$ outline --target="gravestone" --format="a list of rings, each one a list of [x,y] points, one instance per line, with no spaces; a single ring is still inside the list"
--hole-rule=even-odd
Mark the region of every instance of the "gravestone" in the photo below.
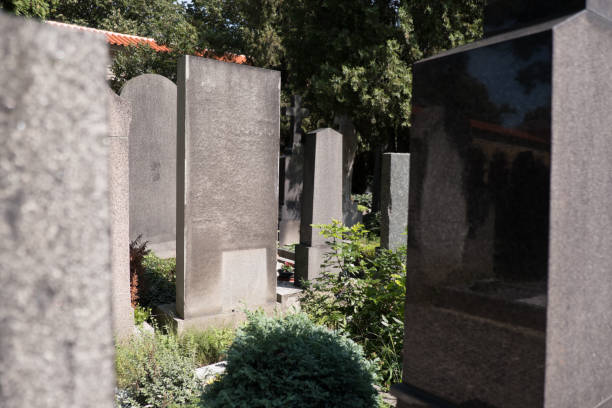
[[[341,221],[342,217],[342,135],[334,130],[326,127],[307,134],[304,139],[304,185],[302,197],[301,225],[300,230],[300,242],[296,247],[295,279],[297,283],[301,280],[312,280],[319,277],[324,254],[329,250],[329,246],[325,243],[325,238],[319,234],[319,230],[311,226],[315,224],[329,224],[334,220]]]
[[[444,406],[536,407],[557,408],[612,406],[612,353],[608,344],[612,334],[612,279],[612,216],[609,201],[612,185],[611,165],[612,89],[609,78],[612,73],[612,6],[593,0],[579,13],[491,37],[419,62],[414,67],[414,117],[411,144],[410,194],[403,384],[394,388],[400,400],[409,393]],[[554,8],[549,17],[559,17]]]
[[[342,154],[343,172],[342,176],[343,212],[342,222],[347,226],[352,226],[362,221],[363,215],[358,211],[357,204],[351,199],[351,194],[354,166],[358,145],[357,131],[350,117],[346,115],[339,115],[334,118],[334,124],[337,128],[338,132],[342,134],[343,138],[343,150]]]
[[[132,104],[132,116],[129,139],[130,221],[130,239],[134,240],[142,234],[142,241],[149,241],[148,247],[162,257],[175,257],[176,241],[176,169],[177,146],[176,142],[177,122],[177,89],[175,84],[167,78],[154,74],[144,74],[129,80],[121,90],[121,96]]]
[[[290,117],[291,134],[290,134],[291,138],[286,146],[286,152],[290,154],[293,150],[293,147],[302,143],[303,130],[302,129],[302,123],[303,119],[309,117],[310,111],[302,106],[302,97],[299,95],[292,95],[292,106],[283,109],[285,114]]]
[[[381,185],[381,220],[380,229],[381,247],[394,250],[402,246],[406,246],[406,234],[408,219],[408,196],[409,182],[410,154],[404,153],[384,153],[382,158]]]
[[[241,318],[243,307],[273,309],[276,304],[276,252],[278,196],[278,170],[280,107],[280,72],[195,57],[187,56],[180,59],[178,71],[178,96],[179,104],[177,196],[177,312],[179,329],[191,326],[234,324]]]
[[[108,50],[103,41],[92,35],[49,26],[0,13],[0,165],[0,322],[0,400],[3,408],[38,407],[113,407],[114,382],[111,304],[110,225],[108,197],[107,110],[106,68],[108,61]]]
[[[131,306],[130,278],[129,227],[129,146],[128,136],[131,117],[131,104],[117,95],[111,90],[107,89],[109,101],[109,136],[107,140],[109,147],[109,186],[111,221],[111,267],[113,279],[112,297],[114,334],[119,337],[127,336],[133,332],[134,322],[133,310]]]
[[[291,117],[291,139],[288,144],[289,148],[285,150],[284,156],[281,160],[281,183],[282,191],[279,228],[279,243],[281,246],[299,243],[300,219],[301,208],[300,203],[303,185],[303,156],[302,137],[303,133],[301,124],[303,119],[309,115],[309,110],[302,107],[301,102],[301,97],[295,94],[292,98],[292,106],[285,109],[285,114]]]

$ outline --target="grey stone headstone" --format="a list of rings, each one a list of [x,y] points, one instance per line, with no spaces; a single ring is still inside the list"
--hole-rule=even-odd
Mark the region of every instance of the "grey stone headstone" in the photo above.
[[[291,118],[291,127],[292,131],[289,149],[286,149],[281,165],[284,165],[283,172],[284,177],[281,181],[281,189],[283,189],[283,200],[280,210],[279,233],[279,243],[281,246],[295,244],[299,243],[300,220],[301,208],[301,197],[303,185],[303,155],[302,138],[303,134],[302,125],[302,120],[309,115],[309,110],[302,107],[302,97],[295,94],[292,98],[292,106],[285,109],[285,114]]]
[[[109,101],[109,192],[110,198],[112,255],[111,262],[113,281],[112,299],[114,332],[116,336],[123,337],[133,332],[134,321],[133,310],[131,306],[130,277],[129,230],[129,144],[128,137],[131,118],[131,104],[117,95],[111,90],[107,89]]]
[[[406,232],[408,224],[408,203],[409,183],[410,161],[410,154],[404,153],[384,153],[382,160],[381,183],[381,232],[381,247],[388,249],[396,249],[401,246],[406,246],[407,237]]]
[[[167,78],[153,74],[144,74],[132,79],[125,84],[121,91],[121,97],[132,103],[132,118],[129,137],[130,205],[130,239],[134,241],[141,233],[143,241],[149,241],[149,247],[160,256],[174,256],[176,244],[176,168],[177,146],[176,142],[177,122],[177,89],[175,84]]]
[[[111,311],[110,225],[108,187],[107,106],[105,78],[109,52],[103,41],[85,33],[70,31],[0,14],[0,165],[0,366],[0,406],[8,408],[41,407],[79,407],[112,408],[114,397],[113,343]]]
[[[235,322],[244,307],[253,308],[257,307],[274,308],[276,299],[276,247],[278,216],[278,169],[280,121],[280,72],[195,57],[187,56],[180,59],[178,71],[178,109],[177,224],[177,312],[184,320],[184,325],[205,326],[211,324]]]
[[[352,226],[362,221],[363,215],[358,211],[357,204],[351,198],[351,192],[355,158],[357,152],[358,144],[357,131],[350,117],[346,115],[341,115],[334,118],[334,125],[338,127],[338,132],[342,134],[343,138],[343,150],[342,155],[343,171],[342,178],[343,216],[342,220],[345,225]]]
[[[552,122],[553,136],[551,178],[550,240],[545,403],[546,408],[595,407],[612,407],[612,301],[612,154],[612,114],[612,85],[610,78],[612,71],[612,22],[594,13],[585,12],[554,27],[553,56],[554,63],[553,76]]]
[[[300,145],[303,134],[302,125],[303,119],[309,117],[310,111],[302,106],[302,97],[299,95],[292,95],[292,106],[282,109],[284,110],[284,114],[290,117],[291,137],[287,146],[287,153],[291,153],[296,145]]]
[[[295,274],[296,280],[311,280],[320,276],[320,267],[324,255],[329,248],[319,230],[311,226],[315,224],[330,224],[333,220],[342,221],[342,135],[334,130],[326,127],[307,134],[304,139],[304,186],[302,198],[300,237],[300,244],[296,246],[296,257]]]
[[[280,235],[279,240],[279,245],[287,245],[299,243],[302,190],[303,188],[303,147],[301,143],[295,144],[291,155],[286,155],[283,162],[285,166],[284,189],[284,202],[280,209],[281,213],[279,228]]]

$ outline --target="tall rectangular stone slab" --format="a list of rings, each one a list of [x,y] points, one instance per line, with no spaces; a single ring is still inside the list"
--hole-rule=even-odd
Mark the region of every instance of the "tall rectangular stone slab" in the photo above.
[[[609,160],[612,95],[609,79],[612,69],[612,21],[604,16],[601,8],[588,8],[576,14],[480,41],[420,62],[414,68],[414,115],[411,145],[410,196],[403,385],[395,389],[399,395],[410,394],[451,406],[472,404],[502,408],[543,407],[604,407],[612,404],[612,353],[608,345],[612,330],[610,266],[612,262],[609,195],[612,188]]]
[[[184,321],[183,327],[235,322],[243,308],[274,308],[276,299],[276,247],[278,215],[278,174],[280,103],[280,72],[216,61],[211,59],[187,56],[179,61],[178,78],[178,119],[177,211],[177,312]]]
[[[545,408],[567,408],[580,406],[605,407],[612,406],[612,349],[609,342],[612,337],[612,217],[612,135],[612,85],[609,78],[612,73],[612,23],[594,13],[585,12],[554,28],[553,58],[555,62],[553,73],[552,124],[553,135],[551,175],[551,204],[546,379]]]
[[[176,249],[176,214],[177,106],[177,87],[172,81],[160,75],[152,74],[144,74],[129,80],[121,90],[121,97],[132,104],[132,118],[130,126],[129,142],[130,220],[130,239],[135,240],[139,235],[157,255],[164,257],[174,257]]]
[[[385,153],[382,158],[381,181],[381,247],[394,250],[402,246],[406,246],[407,237],[406,232],[408,224],[408,198],[409,184],[410,154],[406,153]]]
[[[285,165],[284,174],[284,202],[281,208],[281,215],[279,225],[279,245],[289,245],[299,243],[300,235],[300,224],[302,191],[303,187],[303,147],[301,142],[294,144],[291,154],[285,156],[281,163]]]
[[[304,183],[302,197],[300,237],[300,244],[296,246],[296,255],[295,274],[297,280],[311,280],[320,276],[323,257],[329,248],[323,236],[319,234],[318,229],[312,227],[313,224],[330,224],[333,220],[342,221],[342,158],[343,140],[341,134],[330,128],[325,128],[306,134],[304,140]]]
[[[133,310],[131,306],[130,276],[129,229],[129,145],[128,136],[131,117],[131,104],[117,95],[109,88],[107,92],[109,103],[109,136],[107,140],[109,147],[109,186],[111,221],[111,266],[113,279],[112,298],[112,303],[114,334],[118,337],[125,337],[133,332],[134,322]]]
[[[88,34],[60,29],[0,13],[0,214],[0,404],[7,408],[40,407],[81,407],[112,408],[114,396],[113,341],[111,317],[111,289],[112,285],[108,177],[108,148],[104,142],[108,134],[106,88],[105,84],[108,51],[102,40]]]
[[[303,152],[302,139],[303,135],[302,124],[302,120],[309,115],[310,111],[302,106],[302,99],[300,95],[292,95],[292,106],[283,109],[285,115],[290,116],[291,137],[288,143],[288,148],[285,149],[284,156],[281,160],[281,178],[280,193],[282,197],[281,202],[279,222],[279,243],[281,246],[288,245],[299,244],[301,205],[301,199],[303,184]]]

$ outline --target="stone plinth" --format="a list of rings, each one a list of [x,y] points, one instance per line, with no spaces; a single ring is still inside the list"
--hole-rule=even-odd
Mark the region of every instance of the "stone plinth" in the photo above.
[[[132,116],[129,137],[130,218],[130,239],[134,240],[141,234],[143,241],[149,241],[149,248],[165,257],[174,256],[176,247],[176,171],[177,149],[177,89],[175,84],[167,78],[153,74],[144,74],[129,80],[121,90],[121,96],[132,104]]]
[[[410,154],[404,153],[384,153],[382,159],[380,204],[381,212],[381,223],[380,227],[381,241],[381,247],[388,249],[395,249],[406,245],[407,238],[406,234],[408,223],[408,198],[409,184]]]
[[[179,62],[178,79],[178,107],[177,224],[177,314],[188,324],[193,321],[202,326],[233,318],[240,319],[243,308],[274,307],[276,303],[276,252],[278,201],[278,174],[280,103],[280,72],[272,71],[196,57],[185,57]]]
[[[318,229],[313,229],[312,224],[329,224],[334,220],[341,221],[342,217],[342,151],[343,145],[342,135],[332,129],[327,128],[317,130],[306,135],[304,139],[304,184],[302,196],[302,203],[300,237],[300,244],[296,246],[295,278],[297,283],[300,280],[311,280],[320,276],[320,267],[323,257],[328,248],[324,237],[320,235]]]
[[[113,340],[111,306],[112,285],[108,177],[108,148],[104,142],[108,135],[106,69],[108,62],[108,51],[103,39],[86,33],[52,27],[0,13],[0,176],[0,333],[0,406],[7,408],[42,407],[69,407],[113,408],[114,404]]]
[[[109,193],[110,197],[112,257],[111,266],[113,278],[112,301],[114,334],[119,337],[125,337],[133,332],[134,322],[133,310],[131,306],[130,280],[129,227],[129,146],[128,136],[131,117],[131,104],[108,89],[107,92],[109,100],[109,136],[107,140],[109,147]]]

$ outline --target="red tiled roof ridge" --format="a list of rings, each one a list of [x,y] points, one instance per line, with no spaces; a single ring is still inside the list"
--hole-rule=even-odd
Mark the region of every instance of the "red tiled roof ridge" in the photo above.
[[[44,23],[55,26],[71,29],[90,32],[102,35],[105,35],[107,42],[111,44],[126,46],[144,44],[148,45],[156,51],[171,52],[170,48],[164,45],[159,45],[153,38],[115,32],[78,25],[48,20]],[[222,61],[243,64],[247,62],[246,56],[229,53],[225,53],[220,55],[211,50],[206,49],[196,53],[197,56],[210,57]]]
[[[60,22],[48,20],[44,22],[51,25],[75,29],[85,31],[117,36],[143,40],[149,42],[155,42],[154,38],[121,33],[115,32],[94,28],[79,25]]]

